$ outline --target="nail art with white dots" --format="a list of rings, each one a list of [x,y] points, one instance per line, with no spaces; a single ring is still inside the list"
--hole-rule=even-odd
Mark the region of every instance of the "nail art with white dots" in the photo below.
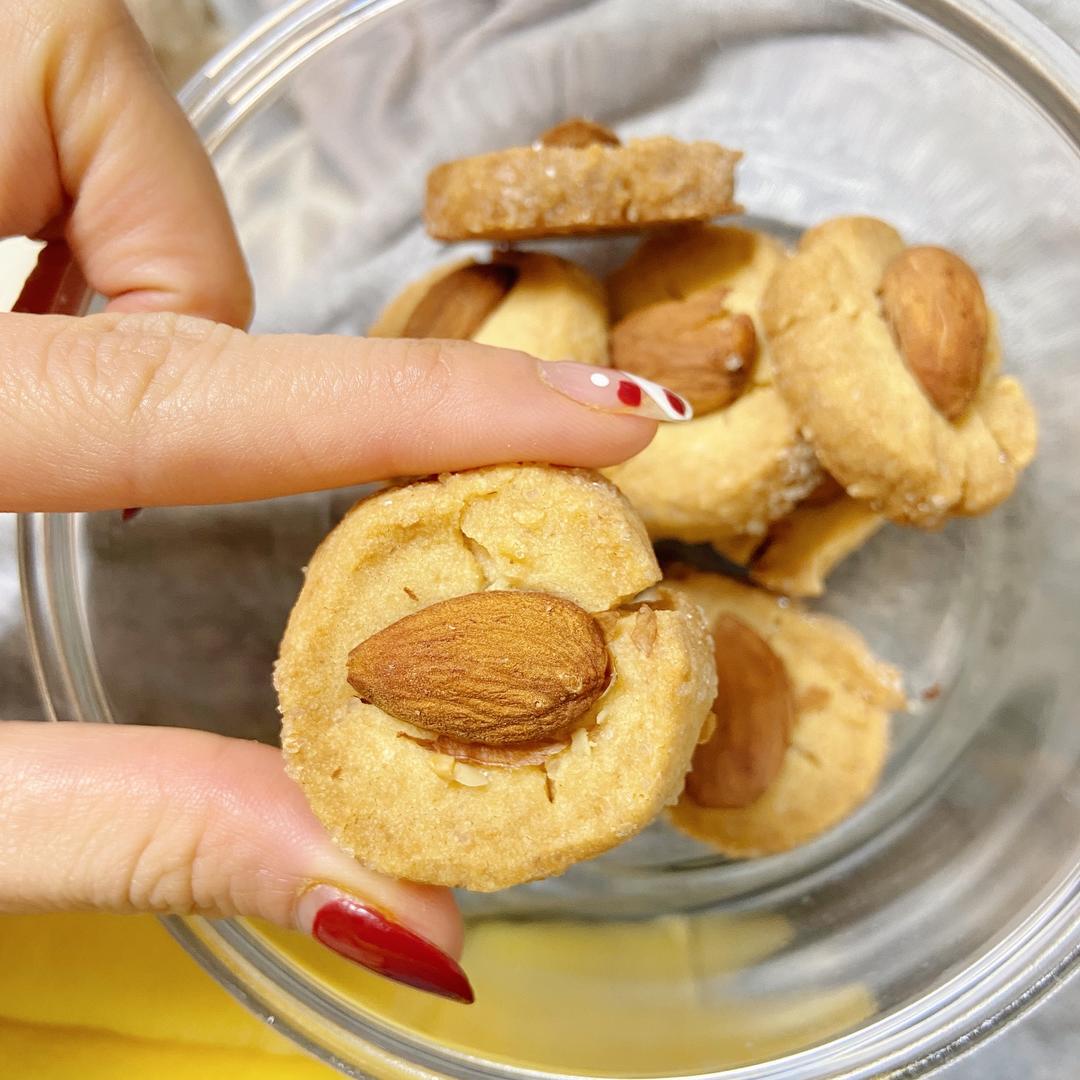
[[[541,378],[548,386],[581,404],[606,412],[641,416],[665,422],[684,422],[693,418],[692,408],[686,399],[668,388],[632,373],[617,369],[596,367],[571,361],[540,361],[539,366]]]

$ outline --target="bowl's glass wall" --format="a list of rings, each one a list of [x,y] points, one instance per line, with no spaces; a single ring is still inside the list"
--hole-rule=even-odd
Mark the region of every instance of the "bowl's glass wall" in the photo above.
[[[466,1011],[368,977],[288,936],[240,925],[194,931],[287,1023],[353,1065],[390,1070],[363,1042],[390,1045],[390,1057],[422,1057],[425,1038],[485,1059],[556,1071],[657,1075],[702,1072],[775,1059],[876,1023],[871,1036],[802,1057],[781,1075],[831,1075],[934,1027],[923,1014],[967,1001],[977,1025],[1009,979],[1046,944],[1028,939],[1075,900],[1080,820],[1080,619],[1080,426],[1075,415],[1080,397],[1080,168],[1075,147],[993,67],[932,23],[891,3],[598,0],[594,4],[418,0],[409,4],[333,4],[333,17],[292,32],[285,17],[243,79],[227,61],[188,93],[226,189],[257,284],[256,329],[359,334],[390,294],[446,255],[420,229],[423,175],[444,158],[525,141],[566,114],[587,113],[632,135],[664,132],[713,139],[745,150],[738,195],[757,222],[786,236],[833,213],[865,212],[891,220],[913,241],[953,245],[978,268],[999,319],[1008,366],[1023,376],[1042,417],[1042,453],[1011,504],[989,517],[925,533],[889,527],[838,571],[823,607],[850,620],[906,674],[913,710],[897,718],[889,772],[873,801],[839,830],[791,856],[728,866],[659,824],[638,840],[556,881],[465,902],[474,919],[466,956],[479,1001]],[[278,727],[269,677],[277,641],[308,555],[356,493],[340,492],[240,507],[147,512],[125,527],[105,515],[80,520],[73,572],[105,697],[116,721],[191,725],[272,741]],[[558,248],[601,269],[626,253],[631,241],[565,244]],[[426,1059],[438,1072],[477,1069],[452,1055]],[[228,95],[210,92],[220,78],[233,79]],[[903,1061],[934,1045],[900,1049]]]

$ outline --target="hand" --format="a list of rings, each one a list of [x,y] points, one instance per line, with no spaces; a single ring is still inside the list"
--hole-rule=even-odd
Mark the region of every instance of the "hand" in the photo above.
[[[627,458],[648,443],[655,424],[619,402],[614,381],[581,365],[542,365],[529,356],[461,343],[245,335],[252,297],[244,265],[214,174],[118,0],[73,5],[63,0],[7,0],[0,89],[5,134],[0,153],[0,233],[65,238],[92,287],[109,298],[107,313],[86,318],[0,314],[0,460],[5,462],[0,511],[65,511],[254,499],[369,480],[523,459],[598,466]],[[0,723],[0,912],[79,908],[256,916],[303,930],[372,969],[462,1001],[472,992],[456,963],[462,927],[448,891],[393,881],[367,871],[331,844],[272,749],[190,730]]]

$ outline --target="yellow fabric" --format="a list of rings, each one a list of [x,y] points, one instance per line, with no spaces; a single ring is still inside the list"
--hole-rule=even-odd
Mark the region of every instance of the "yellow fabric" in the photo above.
[[[302,1054],[286,1039],[253,1017],[197,967],[153,917],[66,914],[38,916],[0,916],[0,1072],[8,1080],[115,1080],[119,1077],[158,1077],[164,1080],[205,1080],[219,1076],[237,1080],[329,1080],[337,1073]]]
[[[260,927],[268,942],[325,985],[387,1023],[471,1055],[519,1067],[614,1077],[685,1074],[750,1064],[802,1049],[858,1026],[876,1011],[873,995],[864,984],[831,985],[825,980],[812,992],[764,988],[749,991],[739,973],[780,957],[796,936],[790,921],[774,915],[708,913],[662,917],[649,921],[594,923],[555,920],[532,923],[478,920],[468,927],[463,963],[477,993],[476,1003],[468,1008],[415,991],[347,964],[311,939],[267,926]],[[367,1071],[386,1080],[415,1080],[405,1069],[372,1062]]]
[[[250,925],[307,972],[388,1023],[492,1060],[612,1076],[682,1073],[748,1064],[807,1047],[858,1025],[877,1008],[870,990],[862,985],[821,986],[813,994],[762,990],[748,997],[737,972],[781,956],[794,939],[791,924],[777,916],[707,914],[625,923],[537,923],[479,922],[470,927],[464,962],[477,990],[477,1005],[466,1008],[382,979],[336,956],[307,937],[261,924]],[[275,1031],[258,1021],[206,976],[153,918],[86,915],[0,917],[0,1077],[7,1080],[331,1080],[339,1074],[302,1054]],[[368,1074],[391,1080],[408,1080],[415,1074],[374,1052],[363,1065]]]

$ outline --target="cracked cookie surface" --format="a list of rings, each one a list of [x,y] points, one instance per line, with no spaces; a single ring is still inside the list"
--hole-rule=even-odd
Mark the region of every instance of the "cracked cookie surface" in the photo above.
[[[795,718],[791,741],[777,776],[759,799],[741,808],[715,809],[698,806],[685,791],[670,816],[674,826],[731,857],[748,858],[781,852],[803,844],[840,822],[870,795],[876,784],[887,754],[889,713],[903,707],[905,701],[899,674],[893,667],[876,659],[856,631],[834,618],[808,613],[799,605],[717,575],[698,573],[673,567],[668,583],[702,608],[710,625],[724,615],[734,616],[754,630],[783,662],[793,691]]]
[[[284,637],[275,676],[283,719],[282,743],[287,767],[338,844],[372,869],[412,880],[486,891],[557,873],[636,834],[677,795],[716,688],[709,638],[699,611],[680,598],[653,600],[647,613],[623,605],[660,576],[642,524],[619,493],[595,472],[538,466],[494,466],[383,491],[356,505],[314,554]],[[601,617],[614,671],[613,682],[572,738],[552,756],[526,757],[520,766],[456,760],[418,730],[357,699],[346,680],[347,656],[356,645],[403,617],[442,600],[491,589],[537,591],[560,596]]]
[[[837,218],[806,232],[795,255],[774,275],[763,304],[763,321],[771,343],[775,384],[825,468],[854,496],[897,522],[933,528],[951,514],[981,514],[1006,499],[1035,453],[1037,420],[1018,380],[1000,374],[1000,350],[992,317],[982,338],[981,373],[971,400],[952,420],[934,401],[912,370],[882,306],[883,282],[898,259],[911,251],[893,227],[871,218]],[[934,344],[944,348],[950,328],[939,316],[946,304],[928,303],[920,313],[926,334],[936,333]]]
[[[750,316],[757,334],[757,357],[745,388],[731,403],[681,425],[660,427],[652,443],[632,460],[604,471],[634,503],[652,536],[694,542],[721,542],[742,534],[762,538],[770,522],[787,514],[820,480],[820,470],[812,450],[800,434],[795,420],[772,384],[771,356],[760,318],[760,302],[768,282],[786,258],[782,245],[768,235],[736,227],[686,226],[649,236],[609,279],[609,296],[613,318],[619,320],[658,304],[702,294],[706,290],[728,290],[722,304],[732,312]]]

